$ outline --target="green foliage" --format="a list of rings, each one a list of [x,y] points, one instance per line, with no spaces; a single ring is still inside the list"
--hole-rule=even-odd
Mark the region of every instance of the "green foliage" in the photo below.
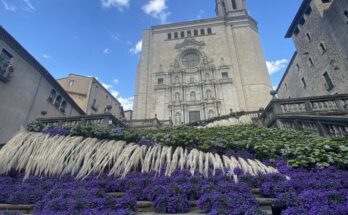
[[[223,153],[227,150],[246,150],[254,154],[260,159],[274,159],[280,156],[287,158],[290,165],[294,167],[312,167],[316,166],[321,168],[333,165],[344,167],[348,166],[348,139],[332,139],[315,136],[311,134],[293,130],[269,129],[261,126],[245,125],[234,126],[214,128],[175,127],[171,128],[165,128],[157,130],[126,130],[125,135],[126,142],[135,142],[142,138],[153,140],[160,144],[170,146],[175,146],[190,147],[194,146],[204,151],[215,151]]]
[[[79,125],[72,127],[70,130],[70,135],[72,136],[76,136],[91,137],[101,139],[124,140],[123,132],[123,128],[113,128],[113,129],[108,127],[93,125]]]
[[[38,121],[33,121],[35,122],[32,122],[28,124],[27,123],[26,129],[30,132],[41,132],[44,128],[45,127],[42,123]]]

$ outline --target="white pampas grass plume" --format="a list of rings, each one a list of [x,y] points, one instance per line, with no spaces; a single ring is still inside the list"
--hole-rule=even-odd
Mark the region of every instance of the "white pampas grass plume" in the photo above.
[[[133,143],[128,144],[124,141],[100,140],[93,138],[89,138],[66,136],[51,136],[40,133],[33,133],[22,130],[3,147],[0,151],[0,174],[5,174],[12,169],[22,170],[25,174],[25,179],[31,175],[40,176],[61,176],[67,174],[72,175],[79,179],[83,179],[92,174],[102,174],[106,172],[117,177],[124,177],[132,171],[140,171],[143,173],[154,172],[171,176],[175,170],[189,170],[191,174],[200,173],[204,176],[208,177],[215,174],[216,170],[220,170],[225,174],[232,177],[237,183],[238,177],[234,173],[234,168],[240,168],[244,172],[255,176],[260,174],[275,173],[279,172],[274,168],[267,166],[257,160],[223,156],[212,153],[207,153],[194,149],[190,151],[181,147],[176,148],[158,145],[150,146],[140,146]]]

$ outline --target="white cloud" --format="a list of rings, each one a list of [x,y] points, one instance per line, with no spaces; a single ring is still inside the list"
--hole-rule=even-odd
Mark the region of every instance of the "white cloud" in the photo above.
[[[160,20],[161,23],[166,23],[167,21],[167,19],[170,14],[171,13],[167,10],[168,8],[166,4],[166,0],[150,0],[149,2],[142,7],[143,11],[148,15]]]
[[[115,33],[110,33],[110,35],[114,40],[119,41],[120,39],[120,34],[119,33],[113,34]]]
[[[48,54],[43,54],[42,57],[48,59],[52,57]]]
[[[121,97],[119,97],[117,98],[122,105],[124,110],[124,111],[129,110],[133,110],[134,97],[125,98]]]
[[[133,108],[133,103],[134,97],[122,97],[117,90],[114,89],[114,85],[101,82],[101,83],[116,99],[120,102],[124,109],[125,110],[132,110]],[[119,83],[118,79],[114,79],[113,81],[115,85]],[[98,80],[97,76],[96,79]]]
[[[204,14],[205,14],[205,11],[202,9],[201,9],[198,14],[197,17],[197,19],[202,19]]]
[[[129,5],[130,0],[101,0],[101,3],[104,8],[108,8],[115,7],[121,11],[125,8],[127,8]]]
[[[136,47],[131,48],[129,51],[134,54],[137,54],[141,52],[142,50],[142,40],[138,41],[136,45],[134,46]]]
[[[103,54],[109,54],[110,52],[111,51],[107,48],[106,47],[103,51]]]
[[[15,5],[11,4],[9,4],[6,0],[2,0],[3,5],[5,10],[13,12],[16,12],[17,9]]]
[[[23,7],[23,10],[30,12],[32,12],[36,11],[36,9],[32,4],[30,0],[23,0],[24,4],[25,2],[25,7]]]
[[[24,11],[31,12],[35,12],[36,10],[36,9],[31,2],[31,0],[25,0],[15,1],[15,4],[13,0],[11,5],[10,3],[9,5],[9,1],[11,0],[1,0],[2,4],[3,2],[4,9],[8,11],[15,12],[17,11],[17,8],[21,8]]]
[[[279,59],[281,60],[271,61],[266,61],[267,69],[268,67],[269,74],[271,74],[271,75],[278,72],[286,67],[289,61],[286,59]]]
[[[106,88],[108,90],[110,90],[114,87],[112,85],[101,82],[101,83],[105,89]]]

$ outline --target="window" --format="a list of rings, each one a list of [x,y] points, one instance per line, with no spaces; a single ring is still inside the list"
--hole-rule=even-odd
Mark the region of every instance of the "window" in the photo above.
[[[300,25],[304,25],[305,23],[305,19],[302,17],[299,22]]]
[[[201,29],[201,31],[200,29],[201,35],[205,35],[205,29]]]
[[[221,74],[223,79],[227,79],[228,77],[228,72],[222,72]]]
[[[232,4],[232,8],[235,9],[237,9],[236,1],[235,0],[231,0]]]
[[[299,28],[297,26],[294,31],[294,34],[297,35],[298,35],[299,31]]]
[[[194,30],[194,36],[198,36],[198,30]]]
[[[301,79],[303,86],[303,88],[306,88],[307,86],[307,84],[304,78]]]
[[[212,34],[212,29],[210,28],[208,28],[207,31],[208,34]]]
[[[330,0],[321,0],[323,4],[324,3],[330,3],[332,1]]]
[[[93,99],[91,107],[92,107],[92,109],[96,110],[97,109],[96,106],[96,101],[97,103],[96,99]]]
[[[300,69],[300,68],[299,64],[296,64],[297,70],[298,72]]]
[[[62,102],[59,109],[62,113],[65,113],[66,105],[67,107],[67,102],[66,101],[62,101]]]
[[[189,29],[187,32],[187,37],[191,37],[191,31]]]
[[[287,84],[286,82],[285,84],[284,87],[285,85],[285,90],[287,90],[288,89]]]
[[[10,77],[10,76],[13,71],[13,66],[10,62],[13,56],[8,52],[4,49],[3,49],[0,54],[0,76],[1,80],[5,82],[6,80],[7,82]],[[5,80],[2,80],[3,79]]]
[[[49,101],[52,102],[55,100],[56,96],[57,95],[56,90],[52,89],[48,98]]]
[[[348,25],[348,11],[346,11],[348,10],[344,11],[344,15],[346,19]]]
[[[185,37],[185,33],[186,32],[182,31],[181,31],[180,35],[181,33],[181,38],[184,38]]]
[[[182,58],[182,64],[187,67],[193,67],[197,66],[200,62],[200,57],[197,53],[193,52],[189,52],[185,54]]]
[[[334,87],[334,85],[328,73],[329,72],[325,72],[323,75],[326,82],[325,86],[327,90],[328,91],[332,90]]]
[[[320,49],[322,54],[324,54],[326,52],[326,48],[324,44],[322,43],[320,43]]]
[[[312,11],[312,8],[309,6],[306,10],[305,13],[308,17],[311,13]]]
[[[162,78],[158,78],[158,85],[162,85],[164,83],[164,79]]]
[[[310,33],[306,33],[307,40],[310,42],[312,39]]]
[[[99,86],[96,86],[95,89],[96,92],[100,91],[99,90]]]
[[[172,34],[170,33],[168,33],[168,38],[169,40],[172,39]]]
[[[314,65],[313,61],[311,57],[308,58],[308,59],[310,67],[314,66]]]
[[[190,100],[192,101],[196,101],[196,94],[193,90],[190,94]]]
[[[69,80],[69,87],[72,87],[74,84],[74,80]]]
[[[54,104],[58,109],[60,106],[62,101],[62,97],[59,95],[58,95],[55,100]]]
[[[174,34],[174,38],[177,39],[178,37],[178,32],[175,32]]]

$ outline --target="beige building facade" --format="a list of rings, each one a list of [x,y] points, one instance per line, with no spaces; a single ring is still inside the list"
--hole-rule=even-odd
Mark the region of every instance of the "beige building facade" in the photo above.
[[[216,0],[216,18],[154,26],[150,29],[144,31],[142,41],[143,46],[140,61],[137,72],[133,119],[147,119],[156,117],[160,120],[172,120],[176,125],[210,118],[228,114],[232,111],[254,111],[266,106],[270,99],[271,84],[259,38],[257,25],[256,21],[248,15],[245,0]]]
[[[94,77],[89,77],[73,74],[68,75],[70,76],[57,80],[58,82],[78,105],[81,109],[85,111],[87,115],[92,115],[99,114],[110,113],[119,119],[124,119],[124,115],[123,108],[118,100]]]
[[[297,49],[278,87],[277,92],[279,98],[294,98],[316,96],[340,94],[344,94],[348,93],[348,0],[304,0],[295,17],[286,35],[286,38],[292,38]]]
[[[45,68],[28,53],[5,29],[0,26],[0,98],[1,102],[0,107],[0,144],[6,143],[9,139],[19,131],[20,127],[41,117],[66,117],[84,115],[84,111],[76,104]]]

